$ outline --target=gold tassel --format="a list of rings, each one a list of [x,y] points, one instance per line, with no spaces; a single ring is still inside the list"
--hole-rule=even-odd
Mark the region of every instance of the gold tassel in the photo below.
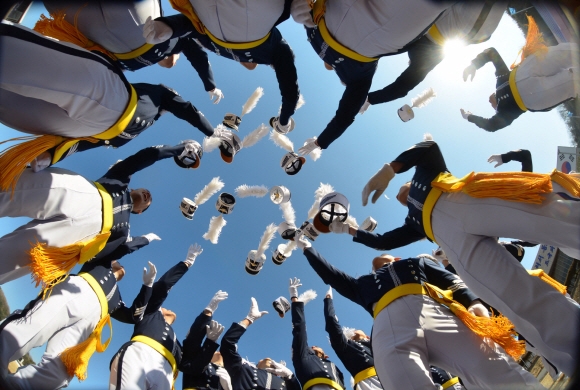
[[[566,294],[567,288],[566,286],[560,283],[551,277],[541,269],[536,269],[532,270],[528,270],[528,272],[531,276],[538,277],[538,278],[552,287],[562,294]]]
[[[454,301],[449,307],[452,312],[471,330],[480,337],[490,339],[503,348],[505,352],[517,361],[525,352],[525,342],[517,340],[514,326],[509,319],[502,315],[493,316],[489,318],[485,317],[478,317],[470,313],[460,304]]]
[[[35,287],[41,286],[43,298],[59,283],[65,280],[78,261],[83,243],[77,243],[60,248],[51,246],[44,243],[37,242],[29,251],[31,262],[29,266],[31,270],[32,278],[35,283]]]
[[[555,182],[561,186],[573,196],[576,197],[580,197],[580,180],[568,174],[566,174],[555,169],[554,170],[551,175],[551,180]]]
[[[544,198],[542,194],[549,193],[552,189],[550,175],[538,174],[526,172],[507,172],[503,173],[475,173],[473,180],[465,185],[463,192],[473,197],[478,198],[494,197],[512,201],[539,204],[543,202]]]
[[[17,182],[27,165],[42,153],[54,147],[63,141],[64,137],[52,135],[43,135],[41,136],[32,136],[12,138],[6,141],[0,142],[0,144],[13,141],[25,141],[7,148],[0,152],[0,190],[7,191],[10,187],[13,193]]]
[[[429,296],[439,303],[446,306],[471,330],[479,336],[483,338],[489,338],[499,345],[512,357],[517,361],[525,352],[525,342],[516,340],[516,335],[515,328],[511,321],[502,315],[489,317],[478,317],[472,314],[462,305],[452,298],[453,294],[450,290],[442,290],[435,286],[424,282],[424,286]]]
[[[485,198],[494,197],[509,201],[512,201],[537,204],[541,204],[545,199],[543,195],[552,191],[551,179],[550,175],[527,172],[509,172],[497,173],[471,173],[460,179],[448,173],[443,173],[431,182],[432,187],[436,188],[444,192],[463,192],[475,198]]]
[[[545,56],[548,50],[548,48],[544,40],[543,35],[540,31],[533,17],[528,15],[527,17],[528,21],[528,31],[526,37],[526,41],[524,45],[518,54],[521,54],[518,62],[518,58],[510,67],[510,69],[513,69],[523,62],[528,56],[535,54],[539,56]]]
[[[89,39],[76,27],[78,15],[81,10],[79,10],[75,16],[75,24],[74,26],[65,20],[65,12],[61,10],[55,13],[51,13],[49,18],[42,14],[34,27],[34,30],[46,36],[74,44],[89,51],[100,51],[116,61],[116,57],[110,52],[98,44]]]
[[[88,363],[92,355],[96,352],[100,353],[106,350],[112,338],[112,328],[109,314],[102,318],[87,339],[73,347],[66,348],[60,355],[60,358],[67,370],[68,375],[77,377],[79,381],[85,380],[87,376]],[[105,325],[108,324],[111,330],[111,333],[108,340],[104,343],[102,343],[101,338],[102,331]]]
[[[103,232],[86,241],[76,243],[62,247],[49,246],[45,243],[37,242],[31,249],[29,253],[31,262],[29,266],[31,270],[32,278],[36,284],[36,287],[41,286],[43,298],[59,283],[65,280],[66,278],[77,263],[84,263],[92,258],[103,249],[107,241],[110,236],[110,232]]]

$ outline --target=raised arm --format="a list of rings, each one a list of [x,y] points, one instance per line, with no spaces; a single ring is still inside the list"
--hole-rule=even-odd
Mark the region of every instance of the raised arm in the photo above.
[[[510,72],[508,67],[503,60],[495,48],[491,47],[491,48],[486,49],[475,57],[471,62],[473,66],[477,69],[479,69],[485,65],[486,63],[491,62],[495,68],[495,73],[496,77],[503,75]]]
[[[179,156],[183,151],[185,147],[185,144],[178,144],[180,145],[172,146],[162,145],[145,148],[121,161],[112,166],[103,177],[98,180],[100,182],[106,182],[110,180],[119,180],[125,182],[129,181],[131,175],[152,165],[157,161],[175,156]]]
[[[162,89],[161,98],[161,104],[160,108],[169,112],[178,118],[186,121],[191,125],[197,128],[207,136],[213,136],[214,130],[211,124],[206,118],[190,101],[186,101],[177,93],[172,89],[162,84],[155,86]]]
[[[144,269],[143,278],[143,284],[131,307],[127,308],[121,300],[121,306],[112,313],[110,316],[121,322],[130,323],[137,323],[142,320],[151,297],[152,293],[152,288],[153,282],[156,276],[156,267],[149,261],[149,270]]]
[[[468,121],[485,130],[489,132],[494,132],[498,130],[502,129],[508,126],[518,117],[524,112],[522,111],[510,111],[506,112],[496,112],[496,114],[489,118],[484,118],[473,114],[469,114],[467,118]]]
[[[344,334],[340,325],[334,309],[333,300],[328,294],[324,300],[324,306],[325,328],[329,336],[330,341],[332,348],[336,351],[340,351],[346,349],[348,345],[348,340]]]
[[[197,72],[203,84],[206,91],[210,91],[216,88],[213,72],[207,53],[199,43],[192,38],[184,37],[180,39],[182,47],[182,52]]]
[[[299,91],[296,68],[294,62],[294,54],[291,48],[285,40],[281,36],[279,31],[275,27],[272,31],[273,39],[280,39],[274,45],[274,52],[272,56],[272,65],[274,69],[279,86],[282,99],[282,103],[279,120],[282,125],[288,124],[290,117],[294,114],[299,97]],[[274,38],[277,33],[278,37]]]
[[[304,312],[304,303],[293,299],[291,306],[292,328],[292,333],[293,337],[292,344],[292,352],[293,360],[299,359],[308,354],[309,350],[307,338],[306,323]]]
[[[502,162],[507,163],[511,161],[516,161],[520,162],[522,166],[521,169],[522,172],[533,172],[533,166],[532,157],[530,151],[525,149],[518,149],[520,150],[511,151],[507,153],[501,155]]]
[[[239,382],[241,367],[242,369],[242,358],[238,352],[237,343],[246,330],[246,327],[241,325],[240,323],[233,323],[223,336],[221,343],[220,351],[224,362],[224,367],[230,375],[233,387],[236,388],[237,382]]]
[[[425,236],[407,224],[382,234],[378,234],[360,229],[356,230],[353,236],[353,241],[374,249],[381,250],[390,250],[405,246],[425,238]]]
[[[212,315],[204,310],[194,321],[186,337],[183,342],[183,353],[181,363],[179,369],[183,372],[194,375],[202,373],[204,369],[211,361],[213,355],[220,346],[216,341],[206,337],[207,331],[212,321]]]
[[[328,148],[330,144],[340,137],[353,122],[360,109],[365,102],[368,93],[372,83],[372,78],[373,70],[372,74],[359,80],[347,82],[345,90],[340,101],[335,115],[318,137],[317,142],[318,146],[323,149]]]

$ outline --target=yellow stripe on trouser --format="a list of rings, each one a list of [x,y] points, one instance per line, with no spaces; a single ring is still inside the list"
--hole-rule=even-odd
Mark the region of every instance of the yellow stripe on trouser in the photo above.
[[[94,182],[95,185],[101,197],[102,203],[102,221],[101,232],[94,237],[88,240],[76,243],[63,247],[51,247],[44,243],[37,242],[30,250],[30,256],[31,260],[30,267],[32,276],[36,283],[36,286],[42,285],[42,290],[43,298],[57,284],[65,280],[68,274],[77,263],[84,263],[98,254],[105,246],[109,237],[113,222],[113,203],[111,197],[101,184]]]
[[[65,349],[59,356],[66,368],[69,375],[75,375],[80,380],[86,379],[89,360],[95,351],[100,353],[106,350],[112,338],[112,326],[108,309],[108,301],[99,283],[93,276],[88,273],[80,273],[78,276],[84,279],[90,286],[97,296],[100,304],[101,310],[100,320],[87,339],[73,347]],[[103,327],[108,324],[110,331],[110,336],[104,344],[101,339]]]
[[[130,85],[131,91],[129,102],[123,113],[114,125],[105,131],[103,132],[89,137],[79,138],[78,139],[61,137],[64,142],[61,142],[56,148],[52,160],[52,165],[59,161],[63,154],[67,152],[71,147],[81,140],[84,140],[92,142],[97,142],[100,140],[109,140],[121,134],[128,126],[136,110],[138,98],[137,94],[133,86]]]
[[[515,100],[519,108],[524,112],[528,110],[523,101],[517,87],[516,80],[516,75],[518,68],[519,67],[515,67],[510,73],[509,78],[509,83],[510,89]]]
[[[449,290],[443,290],[435,286],[425,282],[424,285],[414,284],[404,284],[396,287],[385,294],[377,303],[373,312],[374,319],[386,307],[395,300],[403,296],[410,295],[427,295],[437,302],[448,307],[469,329],[482,338],[486,337],[491,339],[503,348],[509,354],[517,360],[525,351],[525,347],[522,342],[515,340],[515,334],[514,325],[506,318],[500,315],[489,318],[485,317],[478,317],[468,312],[465,307],[453,299],[453,292]]]
[[[454,377],[442,384],[442,388],[445,389],[446,389],[460,382],[458,377]]]
[[[343,390],[345,389],[336,382],[330,379],[326,378],[314,378],[309,380],[302,386],[302,390],[306,390],[315,385],[326,385],[330,386],[336,390]]]
[[[203,24],[197,15],[189,0],[169,0],[172,7],[189,18],[198,33],[206,35],[215,43],[225,48],[237,50],[245,50],[257,47],[266,41],[270,37],[270,32],[264,37],[258,40],[247,42],[231,42],[223,41],[214,36]]]
[[[344,56],[357,61],[364,62],[370,62],[377,61],[377,58],[367,57],[356,52],[346,47],[334,39],[328,30],[324,18],[325,10],[325,0],[317,0],[312,5],[313,20],[317,25],[323,40],[333,49]]]
[[[476,173],[472,172],[460,179],[447,172],[441,172],[431,183],[432,188],[424,203],[422,212],[423,226],[425,233],[430,240],[435,241],[434,235],[432,230],[431,215],[434,207],[442,192],[448,193],[461,192],[475,198],[488,198],[492,197],[508,201],[536,204],[540,204],[546,199],[544,195],[552,191],[551,181],[554,177],[566,184],[566,188],[574,190],[576,186],[580,194],[580,182],[568,175],[543,174],[528,172],[511,172],[489,173],[484,172]]]
[[[177,366],[175,358],[172,353],[159,342],[149,337],[142,335],[137,335],[132,338],[131,341],[140,342],[149,346],[154,349],[162,355],[170,364],[172,368],[173,376],[172,389],[174,388],[174,384],[179,372]]]
[[[374,365],[358,373],[354,376],[354,383],[355,385],[364,380],[377,375]]]
[[[445,45],[445,39],[441,33],[436,25],[437,24],[433,24],[427,32],[426,34],[428,37],[430,39],[437,44],[441,46]]]

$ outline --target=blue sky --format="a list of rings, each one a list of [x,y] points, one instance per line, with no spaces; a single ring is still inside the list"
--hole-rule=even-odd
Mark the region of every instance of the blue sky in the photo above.
[[[557,146],[572,146],[565,126],[556,112],[524,114],[509,127],[491,134],[462,119],[459,108],[487,117],[494,114],[487,100],[495,85],[494,69],[491,63],[480,69],[472,82],[462,82],[462,71],[472,58],[485,48],[494,46],[508,64],[514,60],[525,39],[511,18],[505,16],[489,42],[462,48],[451,54],[407,97],[390,103],[371,107],[315,162],[309,159],[299,174],[288,177],[279,166],[284,150],[277,147],[266,137],[253,147],[241,150],[231,165],[222,161],[217,150],[204,155],[199,170],[179,169],[170,158],[133,176],[132,187],[150,188],[155,202],[145,214],[131,217],[132,236],[155,232],[162,239],[123,259],[128,274],[121,283],[122,296],[129,305],[140,287],[142,269],[148,260],[156,264],[159,275],[185,257],[190,243],[198,242],[204,249],[194,265],[170,293],[164,305],[177,313],[176,332],[182,340],[194,318],[200,313],[218,289],[227,291],[230,297],[220,304],[214,318],[227,327],[247,316],[251,296],[257,299],[261,309],[271,312],[251,326],[238,345],[241,355],[254,362],[266,356],[291,363],[291,317],[279,318],[270,303],[280,295],[288,296],[288,279],[299,276],[303,285],[299,291],[314,289],[320,296],[306,306],[309,344],[322,346],[349,378],[327,341],[323,319],[323,299],[327,288],[308,265],[303,255],[297,250],[281,267],[271,263],[270,254],[283,240],[277,235],[271,243],[263,270],[255,277],[244,272],[244,262],[249,251],[256,248],[268,223],[282,223],[282,211],[267,198],[238,198],[233,213],[225,216],[227,222],[216,246],[201,238],[208,228],[210,218],[219,214],[214,206],[216,195],[198,208],[192,221],[183,218],[178,207],[182,197],[192,198],[214,177],[219,176],[225,185],[222,191],[232,193],[240,185],[283,185],[291,190],[297,225],[304,221],[314,199],[314,192],[321,182],[330,184],[350,200],[350,212],[360,223],[369,215],[378,221],[378,233],[400,226],[407,212],[395,199],[399,186],[411,178],[412,172],[394,178],[385,194],[377,203],[362,207],[361,192],[368,179],[386,162],[390,161],[429,132],[440,145],[450,171],[459,177],[471,171],[494,171],[493,166],[487,163],[488,156],[522,148],[532,151],[535,172],[548,172],[555,167]],[[211,103],[197,74],[183,56],[173,70],[154,66],[126,75],[131,82],[163,83],[173,88],[202,111],[215,127],[229,111],[240,115],[242,105],[259,85],[265,93],[255,109],[244,117],[240,129],[241,138],[277,114],[281,100],[273,69],[262,64],[251,72],[236,63],[209,53],[217,85],[226,96],[217,106]],[[328,71],[311,47],[301,26],[288,19],[279,28],[295,52],[300,88],[306,103],[295,115],[296,129],[289,135],[297,150],[307,138],[318,135],[333,116],[344,88],[334,72]],[[119,149],[97,149],[72,156],[59,165],[95,180],[103,175],[111,164],[148,146],[160,144],[172,145],[190,137],[202,142],[203,133],[168,114],[136,139]],[[319,236],[314,245],[328,260],[352,276],[370,272],[370,260],[379,253],[351,241],[349,236],[328,234]],[[129,339],[134,327],[114,322],[114,338],[107,351],[92,357],[86,382],[71,381],[70,389],[103,389],[107,387],[109,361],[121,345]],[[342,325],[358,328],[370,333],[373,319],[359,307],[335,293],[336,312]],[[404,54],[381,59],[371,90],[382,88],[396,78],[407,65],[408,57]],[[23,307],[37,293],[28,277],[3,285],[12,310]],[[406,123],[399,121],[396,110],[423,90],[432,86],[438,95],[427,107],[415,110],[415,119]],[[426,240],[391,252],[403,258],[431,252],[435,246]],[[11,219],[0,219],[0,234],[6,234],[27,221],[23,218]],[[36,3],[23,22],[31,28],[44,8]],[[527,250],[523,264],[529,269],[536,255],[536,248]],[[22,135],[0,126],[0,140]],[[500,166],[496,171],[520,170],[519,162]],[[45,346],[31,351],[38,362]],[[166,14],[176,13],[165,0],[162,5]]]

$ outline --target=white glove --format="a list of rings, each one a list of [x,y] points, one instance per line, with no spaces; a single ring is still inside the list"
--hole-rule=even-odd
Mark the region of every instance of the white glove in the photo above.
[[[212,297],[212,298],[205,309],[213,313],[217,310],[218,304],[222,301],[228,298],[228,293],[224,291],[220,290]]]
[[[213,102],[213,104],[218,104],[224,96],[221,90],[217,88],[212,89],[214,90],[208,91],[209,97],[210,95],[210,100],[214,101]],[[215,97],[215,101],[214,99]]]
[[[475,76],[477,68],[472,64],[471,64],[465,68],[463,72],[463,79],[465,83],[469,77],[470,75],[471,77],[471,82]]]
[[[488,158],[488,163],[495,163],[497,164],[493,167],[496,168],[503,164],[502,158],[501,155],[493,155]]]
[[[463,119],[468,120],[468,117],[473,114],[469,111],[465,111],[464,109],[460,109],[461,114],[463,118]]]
[[[154,233],[149,233],[143,236],[144,237],[148,240],[149,244],[150,243],[155,240],[161,240],[161,238]]]
[[[271,360],[272,364],[275,367],[269,367],[265,368],[265,370],[277,376],[284,378],[291,378],[293,374],[292,371],[285,366],[275,361]]]
[[[329,226],[330,231],[334,233],[340,234],[349,233],[350,226],[348,223],[340,221],[337,217],[331,223]]]
[[[46,152],[43,152],[33,160],[30,164],[31,167],[34,173],[36,173],[50,166],[51,162],[51,158],[50,153]]]
[[[298,296],[298,287],[302,286],[299,279],[296,276],[294,279],[290,278],[289,285],[289,289],[290,297],[293,298],[297,298]]]
[[[221,366],[217,366],[216,370],[216,374],[219,378],[220,384],[221,384],[223,389],[226,390],[232,390],[231,379],[228,372],[222,367]]]
[[[222,333],[224,329],[224,326],[214,320],[212,320],[209,325],[206,325],[206,335],[208,339],[215,342],[219,337]]]
[[[194,264],[196,257],[203,252],[203,250],[200,245],[196,244],[191,244],[188,250],[187,256],[184,262],[189,267]]]
[[[468,309],[468,312],[478,317],[484,317],[488,318],[490,317],[489,313],[487,309],[483,304],[478,301],[473,301],[475,302],[471,304]]]
[[[303,251],[306,249],[311,247],[312,246],[309,240],[302,234],[299,235],[297,234],[294,239],[298,248],[302,249]]]
[[[316,142],[317,138],[318,137],[313,137],[308,139],[307,139],[302,147],[298,150],[299,154],[303,156],[309,154],[318,148],[319,149],[321,149]]]
[[[260,311],[256,300],[253,296],[251,299],[251,307],[248,314],[245,319],[246,319],[251,323],[252,323],[257,319],[268,313],[267,311]]]
[[[290,13],[293,19],[298,23],[310,28],[314,28],[315,24],[310,13],[311,12],[311,8],[309,4],[308,0],[294,0],[291,5]]]
[[[155,280],[157,271],[155,266],[153,263],[149,262],[148,261],[149,269],[148,271],[144,266],[143,273],[143,284],[148,287],[152,286]]]
[[[362,196],[362,202],[363,206],[367,205],[369,195],[374,191],[376,191],[372,198],[373,205],[376,202],[386,189],[390,181],[395,175],[394,169],[387,162],[368,182],[363,189]]]
[[[362,105],[358,113],[360,114],[364,114],[368,108],[369,108],[371,104],[368,99],[368,95],[365,102],[363,105]]]
[[[329,287],[329,289],[326,294],[326,298],[327,297],[331,299],[333,298],[333,292],[332,287]]]
[[[159,21],[153,21],[150,15],[147,19],[143,28],[143,36],[148,44],[156,44],[164,42],[171,38],[173,31],[171,27],[164,23]]]

